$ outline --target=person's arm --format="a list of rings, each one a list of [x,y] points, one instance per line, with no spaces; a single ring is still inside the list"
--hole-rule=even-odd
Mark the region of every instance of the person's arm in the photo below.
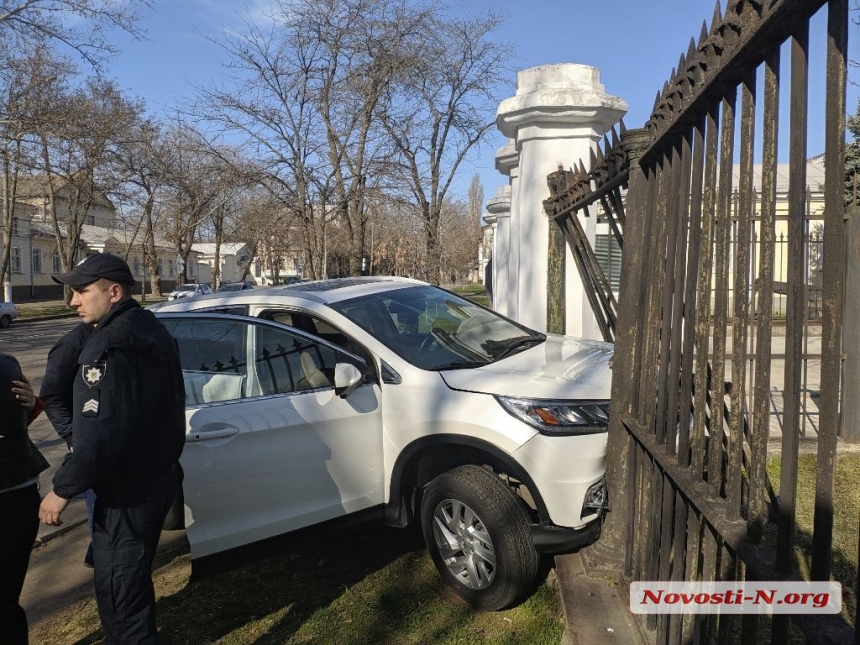
[[[91,327],[83,324],[72,330],[50,350],[40,391],[40,397],[43,401],[46,414],[58,435],[66,441],[67,445],[72,448],[73,424],[72,392],[74,380],[78,373],[78,356],[92,333]]]

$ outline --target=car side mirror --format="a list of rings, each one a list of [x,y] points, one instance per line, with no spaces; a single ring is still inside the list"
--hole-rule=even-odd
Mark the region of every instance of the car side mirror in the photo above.
[[[338,363],[335,365],[334,382],[336,395],[345,399],[362,383],[364,376],[360,370],[354,365],[350,363]]]

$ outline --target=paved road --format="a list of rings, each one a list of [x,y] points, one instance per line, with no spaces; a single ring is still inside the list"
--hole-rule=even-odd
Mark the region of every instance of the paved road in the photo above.
[[[27,322],[17,321],[7,329],[0,331],[0,351],[14,355],[21,364],[23,371],[38,393],[43,379],[48,352],[58,339],[79,323],[76,318],[59,319]],[[56,434],[46,416],[42,414],[30,427],[31,439],[50,463],[52,467],[40,476],[40,483],[42,494],[51,489],[51,480],[55,471],[59,466],[67,452],[66,444]],[[63,515],[64,526],[58,528],[62,531],[75,525],[86,519],[86,512],[83,500],[75,498]],[[40,525],[38,540],[49,539],[57,533],[58,527],[51,527]]]

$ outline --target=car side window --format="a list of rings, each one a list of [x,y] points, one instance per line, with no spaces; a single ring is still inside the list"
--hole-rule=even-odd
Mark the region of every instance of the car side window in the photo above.
[[[337,361],[337,354],[333,349],[287,331],[266,326],[257,326],[253,350],[255,367],[255,375],[262,395],[269,395],[333,387],[335,365]]]
[[[195,318],[187,320],[175,319],[164,322],[178,344],[186,394],[186,405],[190,406],[239,399],[247,395],[248,383],[248,366],[245,352],[247,331],[247,326],[237,322],[217,320],[203,320]]]
[[[297,312],[285,310],[271,310],[261,313],[262,318],[290,326],[321,338],[350,352],[362,358],[366,362],[366,367],[375,373],[375,363],[369,351],[346,334],[323,319],[303,312]]]

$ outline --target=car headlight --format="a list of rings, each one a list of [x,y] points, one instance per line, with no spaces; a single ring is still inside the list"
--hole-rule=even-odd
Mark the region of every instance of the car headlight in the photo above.
[[[562,436],[592,434],[606,432],[608,428],[609,400],[553,400],[527,399],[497,396],[495,397],[506,411],[518,419],[538,429],[542,434]]]

